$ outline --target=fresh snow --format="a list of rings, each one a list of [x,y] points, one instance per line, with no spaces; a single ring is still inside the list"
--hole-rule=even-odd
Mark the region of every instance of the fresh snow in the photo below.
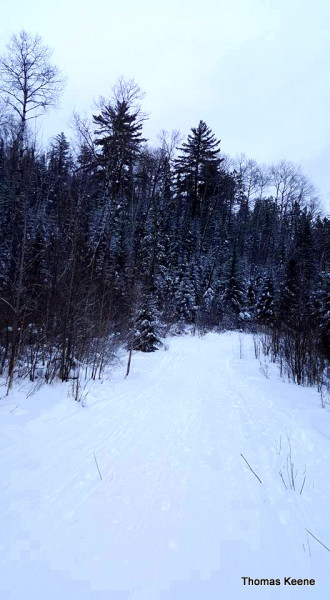
[[[126,378],[124,359],[103,382],[88,383],[83,404],[72,401],[69,383],[45,386],[26,397],[32,385],[24,382],[7,397],[3,386],[0,402],[1,532],[0,598],[6,600],[213,600],[305,598],[329,599],[330,595],[330,553],[320,542],[330,549],[330,415],[327,407],[322,409],[317,391],[281,381],[276,366],[255,360],[252,335],[231,333],[176,337],[166,340],[168,347],[151,354],[133,353],[130,377]],[[244,586],[241,577],[281,579],[281,586]],[[316,579],[315,586],[283,586],[283,577]],[[289,476],[292,463],[295,490],[290,487]]]

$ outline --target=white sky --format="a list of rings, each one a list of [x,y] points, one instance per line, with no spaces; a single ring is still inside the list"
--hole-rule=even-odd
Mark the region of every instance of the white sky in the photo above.
[[[45,44],[54,49],[54,61],[69,78],[61,103],[61,109],[43,118],[44,139],[63,131],[70,135],[68,126],[73,110],[90,114],[93,102],[101,95],[107,97],[119,77],[133,78],[147,94],[142,107],[152,115],[145,125],[145,136],[152,140],[162,130],[180,129],[184,136],[203,118],[222,142],[221,148],[224,153],[234,156],[243,152],[259,162],[275,162],[282,159],[298,162],[319,189],[325,205],[330,205],[330,77],[329,68],[330,46],[330,0],[207,0],[127,1],[100,0],[94,3],[84,0],[1,0],[0,52],[4,51],[11,34],[23,29],[41,35]]]

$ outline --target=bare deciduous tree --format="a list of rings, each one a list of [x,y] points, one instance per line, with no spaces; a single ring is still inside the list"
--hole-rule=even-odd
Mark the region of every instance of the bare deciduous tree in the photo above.
[[[10,109],[18,116],[20,127],[20,133],[19,138],[22,143],[26,129],[26,124],[28,120],[36,118],[52,107],[56,107],[59,95],[62,90],[65,81],[57,67],[51,64],[52,51],[47,46],[43,45],[41,37],[37,35],[33,36],[23,30],[17,35],[13,35],[7,47],[7,54],[0,57],[0,95]]]
[[[294,202],[298,203],[301,207],[313,205],[315,209],[317,203],[313,186],[306,176],[304,175],[300,166],[293,163],[282,160],[277,164],[271,166],[269,172],[271,189],[275,192],[274,197],[280,209],[281,214],[286,214],[289,209],[292,209]]]

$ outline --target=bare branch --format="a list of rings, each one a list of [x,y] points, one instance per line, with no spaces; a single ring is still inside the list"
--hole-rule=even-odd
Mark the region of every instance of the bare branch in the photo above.
[[[245,457],[244,457],[242,453],[241,452],[241,456],[247,465],[248,467],[255,476],[259,481],[261,483],[262,483],[261,479],[259,477],[252,468]]]

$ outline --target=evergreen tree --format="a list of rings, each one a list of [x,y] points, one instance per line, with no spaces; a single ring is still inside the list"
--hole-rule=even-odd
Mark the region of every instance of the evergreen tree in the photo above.
[[[274,309],[274,293],[273,284],[271,278],[267,278],[262,289],[262,291],[258,301],[256,309],[257,317],[258,322],[265,325],[270,326],[273,324],[275,318]]]
[[[127,173],[132,167],[133,161],[140,152],[141,144],[146,141],[142,136],[143,119],[141,117],[140,110],[132,107],[127,99],[123,99],[117,98],[114,102],[102,105],[100,114],[93,116],[94,124],[98,127],[95,131],[96,137],[95,144],[101,149],[97,156],[97,163],[101,167],[108,185],[109,185],[113,194],[118,194],[118,193]]]
[[[225,309],[227,316],[228,326],[231,327],[239,325],[241,321],[245,320],[247,316],[245,313],[245,307],[244,288],[238,268],[236,248],[234,250],[230,270],[229,281],[227,282],[225,296]]]
[[[158,337],[156,324],[151,311],[149,307],[144,307],[138,312],[135,323],[135,328],[132,349],[144,352],[152,352],[158,349],[158,348],[161,343]]]
[[[176,313],[178,320],[184,323],[191,324],[195,322],[197,308],[196,294],[196,290],[193,281],[192,274],[187,274],[187,273],[182,276],[181,280],[178,284],[174,297]]]
[[[280,316],[280,320],[289,327],[295,330],[299,330],[299,325],[302,318],[302,313],[303,307],[301,301],[301,291],[298,267],[295,259],[290,259],[288,264],[285,282],[281,292],[279,308]]]
[[[256,297],[255,286],[252,280],[250,280],[248,285],[247,292],[247,310],[250,316],[250,319],[253,321],[255,317],[256,311]]]
[[[320,344],[322,353],[330,360],[330,273],[322,273],[320,279],[315,295],[315,311],[314,313],[316,324],[319,328],[320,334]]]
[[[181,153],[176,162],[176,166],[180,179],[180,183],[183,182],[183,190],[188,196],[188,200],[191,205],[191,212],[192,218],[200,215],[201,207],[201,200],[211,173],[213,178],[221,161],[219,154],[220,141],[216,140],[215,136],[205,122],[201,120],[196,128],[191,128],[192,134],[189,134],[187,142],[183,143],[180,149]]]

